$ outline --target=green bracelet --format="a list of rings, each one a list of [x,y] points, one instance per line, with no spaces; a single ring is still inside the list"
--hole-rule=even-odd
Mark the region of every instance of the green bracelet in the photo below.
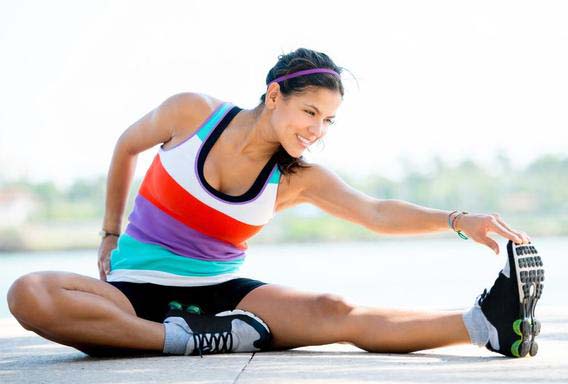
[[[456,231],[459,237],[460,237],[465,240],[466,240],[469,238],[461,232],[461,229],[460,231]]]
[[[448,216],[448,227],[451,229],[453,229],[451,225],[451,221],[450,220],[452,215],[455,213],[460,212],[457,210],[455,210],[451,212]]]
[[[462,212],[456,215],[453,219],[451,223],[451,229],[452,229],[457,233],[459,237],[465,240],[469,239],[468,238],[465,234],[463,234],[461,230],[456,230],[454,226],[454,224],[457,220],[458,217],[462,215],[468,214],[468,212],[462,211]]]

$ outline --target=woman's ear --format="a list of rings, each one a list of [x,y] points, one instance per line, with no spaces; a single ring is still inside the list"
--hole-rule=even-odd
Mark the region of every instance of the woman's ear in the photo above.
[[[276,102],[279,96],[280,92],[279,90],[280,88],[279,84],[275,82],[274,82],[269,85],[269,86],[266,93],[265,102],[266,106],[270,109],[274,109],[275,105],[276,107]]]

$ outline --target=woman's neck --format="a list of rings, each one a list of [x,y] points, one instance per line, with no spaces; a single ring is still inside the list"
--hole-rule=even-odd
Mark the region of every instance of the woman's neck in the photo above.
[[[229,125],[230,146],[233,152],[246,157],[254,161],[267,161],[277,150],[280,145],[273,128],[270,124],[270,112],[261,105],[253,109],[249,110],[244,109],[234,117],[233,123]]]

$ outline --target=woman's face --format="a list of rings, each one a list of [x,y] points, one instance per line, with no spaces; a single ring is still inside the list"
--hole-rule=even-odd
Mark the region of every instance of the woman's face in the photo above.
[[[342,97],[339,92],[319,87],[311,87],[301,94],[293,95],[286,99],[282,98],[280,93],[274,100],[274,107],[270,122],[274,127],[281,144],[290,156],[298,158],[311,145],[326,134],[329,127],[334,121],[336,112],[342,101]]]

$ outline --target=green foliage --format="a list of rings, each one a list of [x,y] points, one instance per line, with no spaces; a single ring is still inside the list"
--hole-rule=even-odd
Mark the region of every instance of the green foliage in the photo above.
[[[381,199],[398,199],[429,207],[449,210],[458,209],[471,212],[500,213],[513,227],[525,230],[532,235],[568,235],[568,158],[557,155],[548,155],[540,157],[521,170],[514,170],[509,159],[503,153],[497,153],[493,166],[485,168],[468,159],[452,166],[435,157],[428,172],[419,172],[407,165],[405,176],[398,182],[377,174],[354,179],[350,174],[339,174],[348,184],[371,196]],[[60,188],[52,182],[30,182],[24,179],[12,182],[2,181],[0,191],[14,190],[26,192],[34,198],[37,207],[28,219],[28,223],[48,227],[66,224],[70,231],[80,223],[101,223],[104,214],[106,178],[101,176],[93,179],[78,179],[66,188]],[[313,207],[304,204],[279,213],[268,226],[255,237],[253,241],[311,241],[372,239],[377,235],[365,228],[333,217]],[[9,248],[26,247],[25,243],[28,238],[19,227],[6,227],[0,233],[0,249],[4,245]],[[131,211],[141,180],[134,180],[128,198],[125,215]],[[95,232],[99,224],[92,224]]]

